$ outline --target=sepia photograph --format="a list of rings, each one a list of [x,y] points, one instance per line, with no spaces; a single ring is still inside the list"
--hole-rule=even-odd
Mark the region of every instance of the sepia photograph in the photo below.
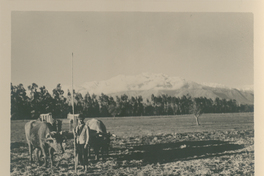
[[[97,175],[145,175],[210,175],[215,174],[230,175],[235,174],[251,176],[254,172],[254,128],[253,45],[253,13],[191,13],[147,12],[12,12],[11,35],[11,164],[10,171],[12,175],[21,174],[31,175],[52,174],[58,175],[80,173],[89,173]]]
[[[256,100],[255,96],[256,84],[254,74],[258,68],[254,67],[257,47],[255,43],[255,13],[242,11],[236,12],[204,11],[108,10],[10,10],[10,79],[6,95],[9,99],[9,160],[9,174],[13,176],[20,175],[224,175],[256,175]]]

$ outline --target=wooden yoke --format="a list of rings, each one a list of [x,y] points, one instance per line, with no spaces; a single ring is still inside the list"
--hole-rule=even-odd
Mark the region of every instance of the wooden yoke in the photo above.
[[[53,124],[54,120],[52,117],[52,114],[50,113],[46,113],[48,114],[40,114],[40,118],[39,116],[40,121],[45,121],[51,124]]]

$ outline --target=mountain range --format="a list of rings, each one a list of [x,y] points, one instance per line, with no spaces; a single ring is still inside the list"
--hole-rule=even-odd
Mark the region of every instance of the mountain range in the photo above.
[[[240,88],[232,88],[222,85],[218,84],[198,83],[192,81],[188,81],[182,78],[178,77],[170,77],[164,74],[143,73],[138,75],[134,76],[119,75],[108,80],[87,82],[79,86],[75,86],[74,89],[78,92],[84,95],[88,92],[92,94],[100,95],[102,93],[115,97],[125,94],[129,96],[137,96],[141,95],[144,100],[149,99],[153,93],[156,96],[160,95],[165,94],[172,96],[180,97],[184,95],[188,94],[192,97],[204,97],[214,99],[218,97],[222,99],[234,99],[238,102],[242,104],[254,104],[254,90],[253,86],[248,86]],[[66,86],[61,88],[65,90],[69,90],[70,86]]]

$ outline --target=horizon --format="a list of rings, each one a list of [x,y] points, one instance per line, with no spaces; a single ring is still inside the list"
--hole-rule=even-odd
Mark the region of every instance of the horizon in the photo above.
[[[231,87],[241,87],[254,84],[253,51],[253,13],[207,13],[131,12],[12,12],[11,21],[12,26],[11,35],[11,83],[15,85],[22,84],[25,88],[35,82],[39,87],[45,86],[48,90],[53,89],[59,84],[64,85],[71,85],[71,63],[73,54],[74,85],[81,85],[87,82],[107,80],[118,75],[137,75],[145,72],[166,74],[170,77],[178,77],[199,83],[215,83]]]
[[[107,80],[97,81],[86,82],[80,85],[73,85],[73,89],[77,92],[82,94],[84,96],[87,92],[90,94],[101,95],[101,93],[106,94],[106,95],[116,93],[133,91],[160,90],[166,91],[167,90],[177,90],[182,88],[186,84],[191,85],[196,83],[202,86],[220,89],[236,89],[243,92],[254,92],[254,85],[251,85],[239,87],[228,87],[228,86],[216,83],[200,83],[189,80],[179,77],[171,77],[165,74],[161,73],[152,73],[146,72],[141,74],[133,75],[127,75],[121,74],[111,78]],[[67,95],[67,91],[72,91],[72,85],[60,84],[61,88],[64,92],[64,95]],[[165,87],[161,88],[158,86],[157,78],[158,79],[162,82],[158,83],[169,84],[173,87],[167,88]],[[43,86],[47,89],[50,94],[52,94],[52,92],[56,87],[50,89],[43,85],[39,85],[36,83],[38,85],[38,89]],[[25,89],[28,96],[30,95],[30,90],[28,90],[28,86],[22,85]],[[115,84],[119,84],[118,88],[116,88]],[[137,88],[138,85],[141,88]],[[155,81],[155,76],[157,79]],[[16,84],[12,86],[17,86]],[[159,78],[163,77],[164,79]],[[122,79],[125,78],[125,82],[124,79]]]
[[[143,73],[134,74],[136,75],[131,75],[119,74],[112,77],[111,78],[98,81],[99,80],[88,81],[90,82],[84,82],[79,85],[74,84],[74,87],[80,87],[88,83],[97,82],[103,82],[108,81],[114,78],[121,76],[129,77],[134,76],[134,77],[147,74],[156,75],[163,75],[167,76],[171,78],[177,78],[182,79],[186,81],[191,81],[205,86],[214,87],[214,86],[218,87],[234,88],[238,89],[249,88],[254,88],[254,84],[248,85],[243,85],[239,87],[233,87],[222,84],[215,82],[196,82],[192,80],[188,80],[184,78],[177,76],[170,76],[166,74],[162,73],[158,73],[142,72]],[[24,85],[23,83],[14,84],[11,82],[14,86],[21,84],[26,88],[30,85],[32,85],[32,83],[36,83],[38,86],[39,87],[45,86],[47,88],[45,85],[40,85],[36,82],[33,82],[28,85]],[[55,87],[59,84],[62,86],[73,86],[70,84],[65,84],[58,83],[51,89],[57,88]]]
[[[205,97],[213,100],[216,98],[232,100],[234,99],[238,102],[244,104],[254,104],[254,91],[253,87],[245,87],[240,89],[227,87],[223,85],[213,84],[201,84],[188,80],[178,77],[169,77],[168,75],[162,74],[146,73],[134,76],[119,75],[108,80],[103,81],[99,82],[96,81],[83,84],[84,85],[74,86],[75,93],[80,93],[84,98],[88,93],[90,96],[95,94],[98,99],[103,94],[117,99],[117,96],[127,95],[129,97],[137,97],[141,96],[143,99],[143,101],[148,101],[152,95],[159,96],[164,95],[174,97],[181,97],[185,95],[192,97]],[[72,92],[71,85],[61,85],[61,88],[64,92],[63,96],[67,97],[68,91]],[[27,96],[30,96],[30,90],[26,90]],[[47,89],[52,96],[52,89]]]

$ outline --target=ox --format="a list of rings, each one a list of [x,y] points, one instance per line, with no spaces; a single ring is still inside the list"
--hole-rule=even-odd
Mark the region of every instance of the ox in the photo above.
[[[42,154],[44,158],[44,163],[43,165],[47,166],[47,153],[50,157],[51,167],[52,169],[53,163],[53,155],[54,151],[60,153],[64,153],[64,150],[62,146],[63,139],[62,132],[52,131],[53,128],[51,124],[44,121],[44,122],[37,121],[33,120],[34,121],[30,121],[25,124],[25,133],[29,149],[30,161],[32,165],[32,151],[35,149],[40,149]],[[39,157],[37,153],[37,159],[39,163]]]
[[[99,160],[99,151],[101,150],[102,157],[104,158],[104,151],[108,156],[108,153],[110,145],[110,137],[113,136],[109,133],[107,133],[106,128],[102,121],[100,120],[94,119],[92,119],[88,121],[87,120],[86,124],[90,129],[90,136],[89,145],[90,145],[88,153],[90,156],[90,147],[92,147],[95,153],[95,160]]]

